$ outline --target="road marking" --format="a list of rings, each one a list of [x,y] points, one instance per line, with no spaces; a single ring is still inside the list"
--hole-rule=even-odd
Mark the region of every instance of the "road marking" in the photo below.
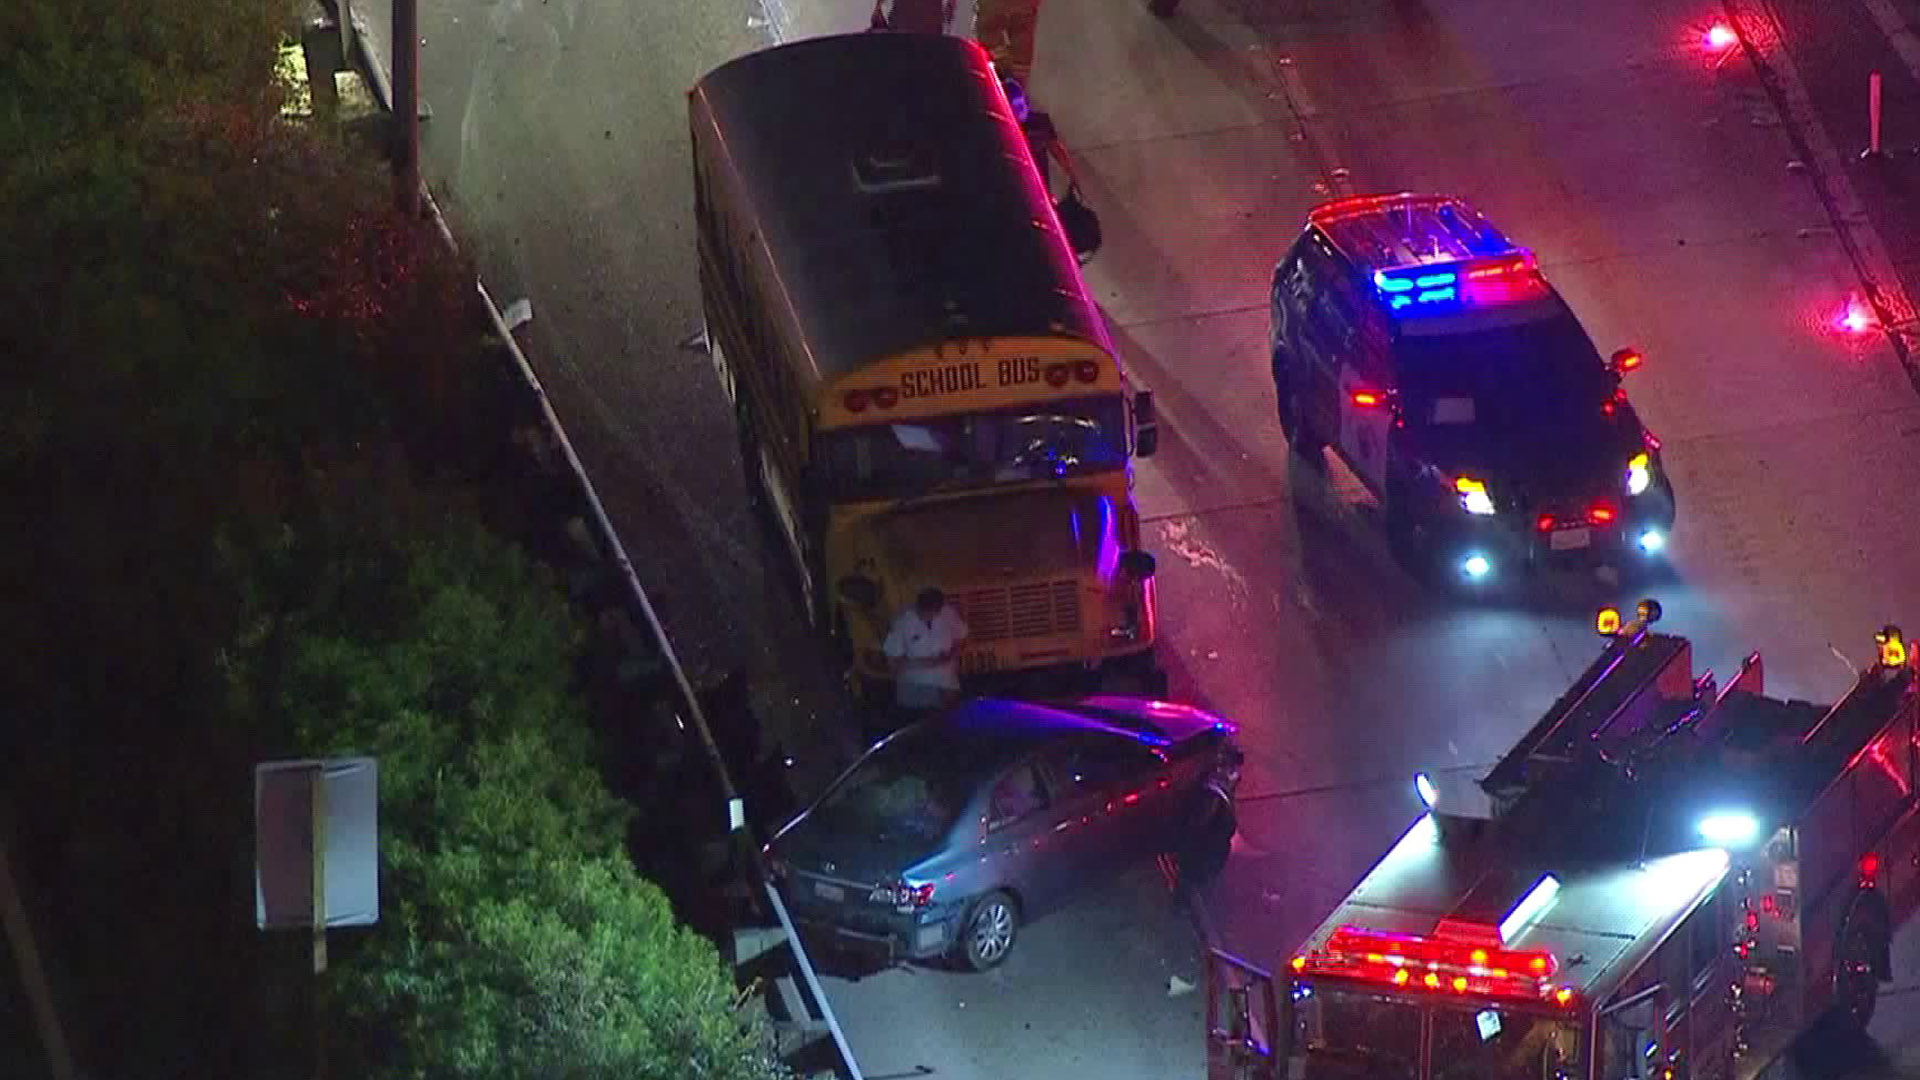
[[[1723,0],[1725,10],[1753,67],[1783,116],[1788,137],[1808,160],[1810,179],[1890,344],[1910,383],[1920,391],[1920,372],[1909,340],[1914,332],[1913,308],[1883,243],[1871,226],[1864,204],[1848,178],[1843,160],[1819,123],[1804,86],[1783,43],[1784,33],[1765,0]],[[1900,19],[1889,9],[1886,13],[1898,28]],[[1871,7],[1887,0],[1862,0]]]
[[[756,6],[760,9],[763,21],[756,27],[751,15],[748,22],[749,28],[763,29],[770,43],[776,45],[785,43],[790,32],[791,22],[791,15],[784,0],[756,0]]]
[[[1310,125],[1318,116],[1318,111],[1312,100],[1292,58],[1276,53],[1271,46],[1262,49],[1279,92],[1292,117],[1298,140],[1331,196],[1352,195],[1349,171],[1335,163],[1325,143],[1315,134]]]
[[[1920,37],[1916,35],[1905,19],[1894,7],[1892,0],[1861,0],[1880,28],[1890,44],[1916,79],[1920,81]]]

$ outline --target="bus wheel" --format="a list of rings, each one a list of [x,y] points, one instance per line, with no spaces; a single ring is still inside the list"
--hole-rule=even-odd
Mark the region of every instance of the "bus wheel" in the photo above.
[[[1148,0],[1148,9],[1153,15],[1163,18],[1169,17],[1176,13],[1180,5],[1180,0]]]
[[[1879,980],[1875,972],[1876,959],[1886,947],[1887,928],[1878,908],[1862,903],[1849,918],[1835,957],[1834,972],[1834,1006],[1837,1013],[1851,1030],[1865,1031],[1876,1011]]]

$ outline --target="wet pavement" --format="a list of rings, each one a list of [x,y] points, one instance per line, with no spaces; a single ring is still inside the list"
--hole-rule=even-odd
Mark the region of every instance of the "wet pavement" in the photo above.
[[[1578,9],[1519,1],[1193,0],[1166,22],[1129,0],[1048,0],[1032,92],[1077,158],[1107,238],[1087,274],[1134,368],[1158,394],[1163,451],[1140,470],[1137,492],[1159,563],[1166,662],[1178,696],[1241,719],[1250,759],[1235,857],[1206,900],[1223,943],[1260,963],[1282,959],[1412,818],[1415,769],[1470,776],[1497,758],[1593,656],[1590,607],[1634,597],[1595,580],[1549,580],[1466,605],[1423,593],[1389,558],[1370,502],[1336,465],[1324,481],[1299,473],[1275,424],[1265,345],[1267,276],[1312,204],[1346,190],[1431,189],[1463,194],[1535,251],[1604,350],[1633,344],[1649,358],[1628,386],[1665,448],[1681,501],[1671,580],[1658,587],[1671,629],[1695,637],[1698,663],[1728,674],[1747,651],[1763,650],[1771,691],[1817,699],[1838,693],[1880,624],[1920,621],[1920,561],[1914,558],[1920,410],[1901,357],[1884,336],[1835,326],[1866,270],[1895,306],[1920,214],[1899,208],[1900,155],[1873,181],[1843,120],[1861,62],[1888,63],[1887,109],[1904,102],[1897,144],[1916,142],[1912,81],[1861,42],[1863,3],[1773,0],[1788,35],[1822,43],[1808,56],[1756,42],[1765,71],[1701,47],[1719,6],[1687,0],[1596,0]],[[682,92],[705,70],[762,42],[770,25],[797,33],[863,26],[870,5],[853,0],[668,5],[434,1],[425,6],[429,176],[501,301],[530,295],[536,315],[524,338],[676,638],[701,669],[748,671],[760,712],[825,758],[852,744],[819,652],[792,617],[742,496],[732,431],[705,359],[677,347],[698,326]],[[1096,1068],[1107,1078],[1200,1075],[1196,999],[1168,979],[1197,979],[1196,943],[1162,883],[1146,872],[1033,927],[1001,975],[898,969],[829,983],[867,1075],[1022,1080]],[[1920,944],[1905,934],[1880,1029],[1897,1053],[1912,1054]]]

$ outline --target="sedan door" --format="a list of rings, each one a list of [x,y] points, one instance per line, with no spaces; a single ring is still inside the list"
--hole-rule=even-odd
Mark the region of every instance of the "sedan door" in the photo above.
[[[1175,826],[1170,773],[1162,753],[1135,739],[1120,735],[1088,734],[1060,746],[1049,758],[1059,799],[1082,815],[1084,835],[1080,841],[1088,871],[1108,876],[1164,850]]]
[[[1060,813],[1037,760],[1028,757],[1001,773],[990,784],[986,807],[981,889],[1009,887],[1020,895],[1029,918],[1057,903],[1071,879],[1062,851],[1069,846],[1071,829],[1058,827]]]

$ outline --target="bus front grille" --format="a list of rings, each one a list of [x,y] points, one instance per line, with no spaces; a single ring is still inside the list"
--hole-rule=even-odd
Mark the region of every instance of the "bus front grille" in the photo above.
[[[1044,636],[1080,632],[1081,622],[1078,581],[1071,579],[963,591],[955,599],[972,637],[981,641]]]

